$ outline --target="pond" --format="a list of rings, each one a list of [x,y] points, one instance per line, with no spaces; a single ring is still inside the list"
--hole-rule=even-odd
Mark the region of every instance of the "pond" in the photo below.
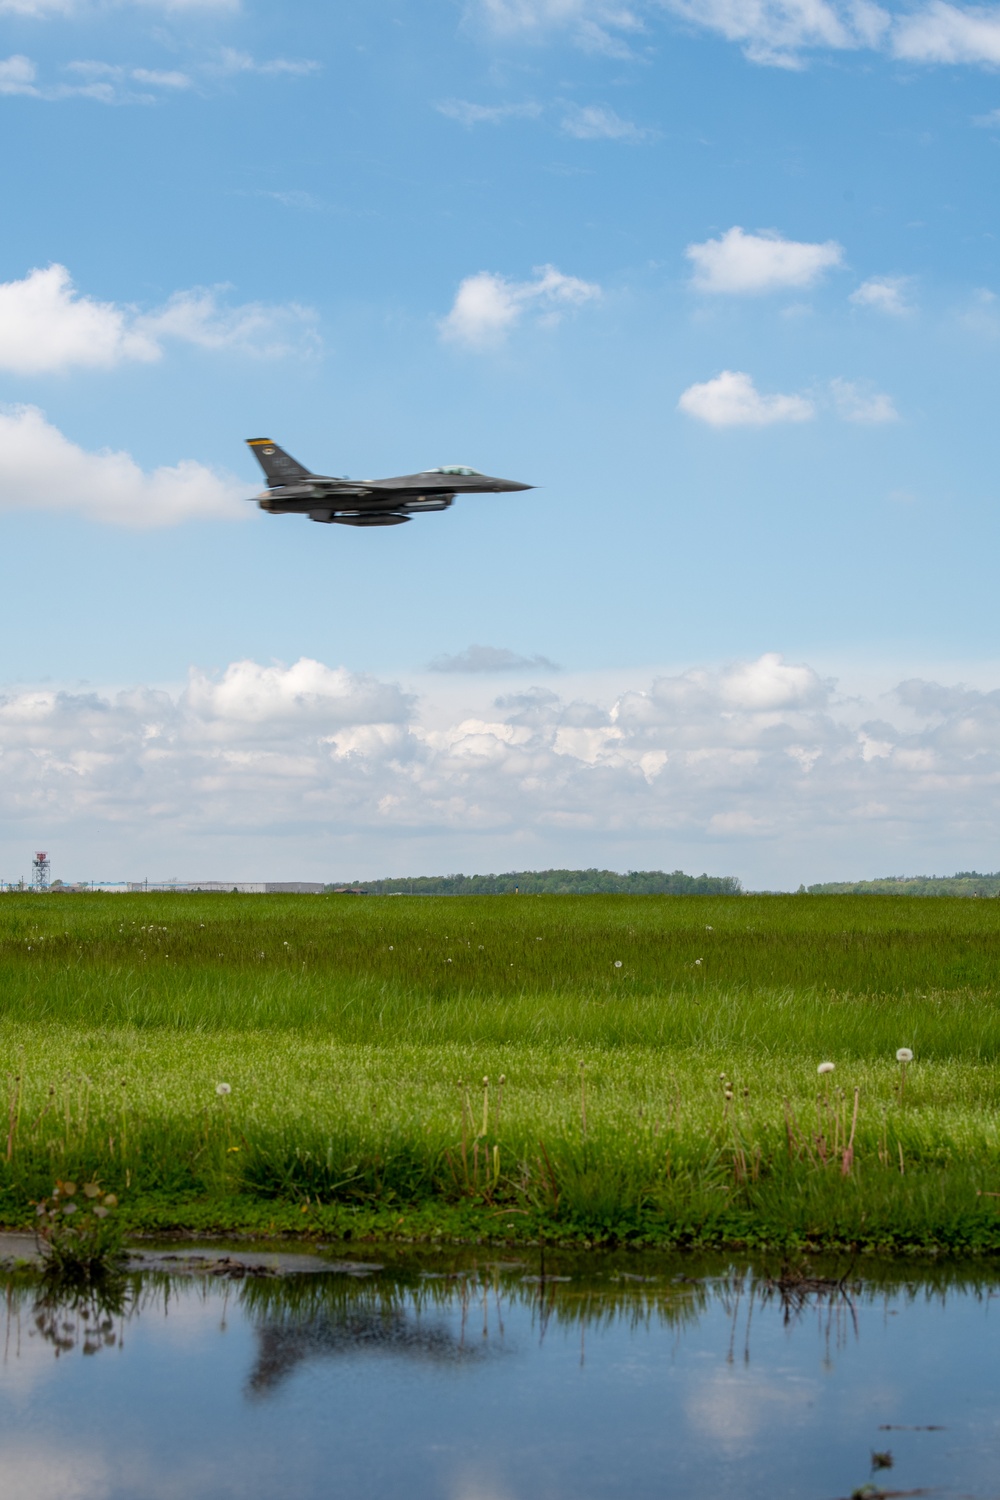
[[[743,1263],[549,1257],[547,1264],[498,1253],[373,1263],[242,1255],[227,1261],[214,1248],[201,1255],[150,1256],[104,1304],[47,1295],[24,1273],[7,1275],[0,1388],[0,1489],[7,1500],[324,1500],[585,1500],[615,1497],[698,1500],[835,1500],[855,1493],[995,1497],[1000,1491],[1000,1353],[992,1303],[1000,1293],[1000,1272],[839,1267],[780,1275]],[[244,1276],[247,1263],[283,1273]]]

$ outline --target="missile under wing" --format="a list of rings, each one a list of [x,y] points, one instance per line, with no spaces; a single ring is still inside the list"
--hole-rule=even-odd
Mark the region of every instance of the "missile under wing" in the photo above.
[[[271,514],[302,514],[317,522],[364,526],[400,525],[418,513],[448,509],[458,494],[515,492],[530,489],[530,485],[488,476],[466,466],[452,465],[390,478],[360,481],[312,473],[268,438],[246,440],[266,477],[267,489],[255,498],[260,508]]]

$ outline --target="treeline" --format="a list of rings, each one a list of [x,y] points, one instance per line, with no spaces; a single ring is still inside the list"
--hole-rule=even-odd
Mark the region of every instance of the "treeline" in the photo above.
[[[630,871],[625,874],[592,868],[585,870],[556,870],[509,872],[505,874],[432,876],[352,882],[346,889],[372,894],[461,895],[536,894],[607,894],[734,895],[742,892],[741,882],[735,877],[691,876],[681,871]],[[343,890],[344,886],[329,886],[329,890]]]
[[[802,889],[809,894],[887,894],[921,896],[942,896],[991,897],[1000,896],[1000,872],[986,874],[970,871],[947,877],[929,876],[903,877],[886,877],[866,881],[816,884]]]

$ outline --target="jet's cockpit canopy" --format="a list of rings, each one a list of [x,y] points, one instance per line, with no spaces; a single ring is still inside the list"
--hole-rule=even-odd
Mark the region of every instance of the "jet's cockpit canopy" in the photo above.
[[[480,477],[482,472],[466,466],[452,465],[428,469],[422,472],[429,474],[437,474],[470,477]]]

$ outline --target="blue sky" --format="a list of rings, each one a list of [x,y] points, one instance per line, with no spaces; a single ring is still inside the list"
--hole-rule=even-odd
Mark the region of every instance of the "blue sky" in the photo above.
[[[996,166],[1000,137],[1000,9],[761,0],[479,0],[354,6],[0,0],[0,103],[7,147],[0,287],[0,585],[0,877],[24,874],[33,846],[49,844],[63,878],[310,878],[559,863],[708,868],[774,887],[855,874],[1000,865],[994,564],[999,542],[995,370],[1000,344]],[[378,476],[454,461],[536,484],[524,495],[467,497],[446,514],[371,533],[265,516],[242,501],[260,486],[243,438],[269,434],[319,471]]]

